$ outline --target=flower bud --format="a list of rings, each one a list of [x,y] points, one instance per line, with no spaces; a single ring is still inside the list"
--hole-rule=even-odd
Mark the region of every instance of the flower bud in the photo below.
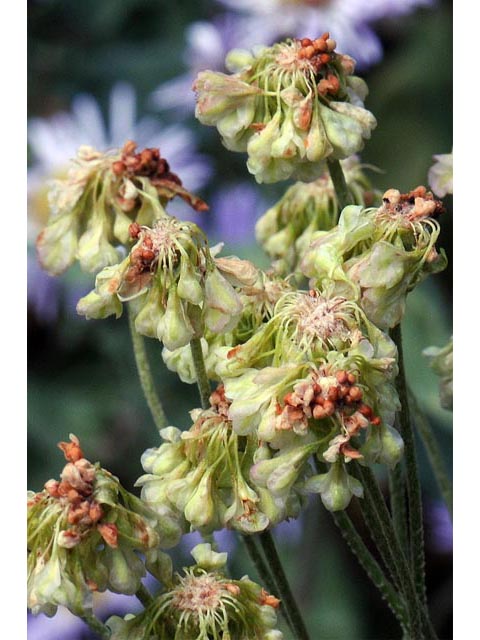
[[[347,508],[353,496],[363,497],[363,488],[360,482],[347,473],[344,463],[339,460],[331,465],[328,473],[313,476],[306,481],[304,488],[307,493],[320,493],[322,501],[327,510],[332,511],[336,511],[343,510]]]
[[[189,343],[194,336],[195,332],[186,314],[180,298],[177,293],[176,288],[173,288],[169,293],[165,314],[158,320],[157,329],[157,337],[165,344],[166,348],[172,350],[183,346]]]
[[[368,435],[365,443],[361,448],[361,452],[366,460],[370,463],[379,463],[384,464],[393,469],[403,456],[404,448],[404,442],[397,430],[388,424],[383,423],[378,426],[372,426]]]

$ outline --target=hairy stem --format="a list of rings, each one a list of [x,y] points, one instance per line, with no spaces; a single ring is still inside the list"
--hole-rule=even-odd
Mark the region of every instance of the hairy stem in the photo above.
[[[397,389],[401,404],[401,408],[399,416],[400,430],[405,446],[405,453],[406,479],[409,513],[410,560],[417,592],[422,603],[426,603],[425,574],[425,563],[423,521],[421,489],[418,471],[414,430],[410,416],[403,355],[401,329],[399,324],[390,333],[397,346],[399,373],[397,379]]]
[[[397,591],[392,584],[386,577],[382,569],[370,552],[356,529],[349,516],[345,511],[340,511],[336,512],[332,512],[333,519],[340,530],[346,542],[373,583],[378,589],[391,610],[396,617],[405,632],[407,622],[404,602],[402,600]]]
[[[211,389],[206,370],[203,355],[202,347],[200,338],[193,338],[190,343],[193,362],[197,380],[197,384],[200,396],[202,409],[207,409],[210,405],[209,399],[211,394]]]
[[[429,459],[434,475],[443,498],[448,509],[451,517],[453,513],[453,498],[452,485],[443,460],[442,455],[430,423],[421,409],[412,391],[409,389],[409,399],[414,415],[416,425]]]
[[[93,614],[85,612],[80,618],[89,626],[92,631],[96,634],[103,640],[108,640],[111,635],[109,628],[105,625]]]
[[[142,584],[141,584],[139,588],[136,592],[135,595],[144,607],[145,608],[147,608],[149,604],[153,601],[153,597],[152,596],[146,587]]]
[[[129,324],[134,354],[137,368],[142,389],[149,408],[156,426],[159,431],[167,426],[168,422],[161,402],[156,391],[146,351],[143,337],[136,331],[134,320],[135,320],[134,314],[129,305],[128,312]]]
[[[328,159],[327,164],[338,202],[340,211],[345,207],[352,203],[352,202],[343,171],[339,160],[332,160]]]
[[[259,534],[259,539],[272,573],[278,592],[286,611],[292,627],[292,631],[296,640],[309,640],[309,636],[301,615],[293,595],[282,565],[271,534],[268,530]]]
[[[406,499],[406,489],[404,472],[404,468],[401,461],[396,464],[394,468],[389,470],[389,488],[391,509],[392,513],[393,525],[402,549],[407,556],[409,552],[408,541]]]
[[[436,635],[428,616],[428,613],[416,590],[410,567],[397,539],[391,518],[382,493],[372,471],[368,468],[356,465],[358,476],[364,486],[365,494],[365,505],[369,505],[370,514],[365,510],[366,520],[373,515],[374,522],[373,526],[381,529],[383,538],[387,541],[389,552],[393,558],[395,570],[400,579],[401,589],[404,595],[410,622],[410,631],[412,639],[419,640],[423,638],[430,640],[436,639]]]

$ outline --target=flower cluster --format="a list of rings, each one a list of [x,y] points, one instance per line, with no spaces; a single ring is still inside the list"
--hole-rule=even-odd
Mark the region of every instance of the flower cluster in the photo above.
[[[205,328],[214,333],[228,331],[237,324],[243,305],[234,285],[239,283],[252,284],[256,278],[256,270],[250,262],[232,258],[215,259],[209,249],[205,234],[193,223],[164,215],[150,227],[132,223],[129,228],[131,237],[137,241],[127,257],[120,263],[103,269],[97,276],[95,289],[78,302],[77,311],[88,318],[104,318],[113,314],[121,316],[123,302],[134,304],[135,326],[139,334],[160,339],[169,351],[187,345],[195,337],[201,337]]]
[[[227,554],[213,551],[210,544],[198,544],[191,553],[197,563],[172,576],[168,591],[154,598],[153,602],[140,615],[123,618],[114,615],[106,622],[112,631],[111,640],[170,640],[174,638],[185,640],[209,640],[213,638],[220,640],[282,640],[284,634],[276,628],[276,614],[280,601],[246,576],[238,580],[229,578],[225,572]]]
[[[313,491],[309,461],[313,454],[321,461],[330,463],[334,469],[327,478],[336,480],[333,485],[325,481],[321,486],[322,499],[328,508],[334,510],[346,508],[353,493],[350,489],[356,482],[346,474],[345,464],[356,458],[365,463],[378,462],[394,466],[402,456],[403,442],[393,426],[398,400],[393,383],[396,373],[396,349],[390,338],[371,323],[354,302],[319,291],[299,292],[285,293],[276,304],[273,315],[248,341],[231,350],[221,369],[226,395],[231,402],[229,413],[233,428],[238,434],[247,437],[255,435],[262,444],[249,473],[256,486],[265,488],[276,500],[286,504],[299,493]]]
[[[342,211],[338,225],[329,231],[319,231],[312,235],[312,241],[301,262],[300,269],[310,280],[312,286],[325,280],[335,281],[337,292],[357,301],[373,323],[384,329],[392,328],[399,323],[404,313],[406,294],[428,275],[443,270],[447,264],[443,252],[437,252],[435,244],[441,230],[436,219],[443,211],[443,206],[425,187],[421,186],[404,195],[395,189],[389,189],[383,196],[383,203],[380,207],[365,209],[360,206],[350,205]]]
[[[92,607],[92,593],[108,589],[117,593],[132,594],[136,592],[145,573],[144,563],[136,552],[160,554],[159,547],[174,546],[182,533],[172,513],[163,510],[160,517],[136,497],[125,490],[114,476],[97,464],[90,463],[84,456],[77,438],[71,434],[69,443],[63,442],[59,444],[65,455],[67,463],[62,472],[60,481],[50,479],[40,493],[29,492],[27,541],[28,549],[28,605],[34,613],[42,612],[53,616],[58,605],[66,606],[78,616]]]
[[[216,126],[226,147],[234,151],[247,151],[248,157],[247,166],[258,182],[277,182],[291,177],[310,182],[325,171],[325,159],[343,159],[360,151],[376,124],[374,116],[362,106],[367,93],[367,86],[363,80],[354,75],[355,61],[348,56],[335,52],[336,42],[326,33],[316,39],[288,40],[252,53],[239,50],[232,50],[227,57],[227,67],[236,73],[229,75],[212,71],[200,72],[194,85],[197,96],[196,116],[203,124]]]
[[[273,316],[274,307],[282,295],[293,290],[291,283],[270,271],[266,272],[257,269],[255,280],[250,284],[240,284],[237,288],[243,307],[236,326],[227,332],[213,333],[207,329],[201,339],[202,350],[209,379],[220,381],[221,376],[217,370],[222,368],[222,363],[233,348],[243,344],[253,336],[259,328]],[[196,381],[190,347],[186,346],[171,351],[165,347],[162,352],[163,358],[169,369],[176,371],[183,382],[192,383]],[[221,267],[226,268],[228,264],[238,267],[241,263],[217,257],[216,261]]]
[[[254,464],[265,453],[255,433],[242,438],[233,428],[229,415],[230,403],[225,395],[224,389],[221,384],[210,396],[210,408],[206,410],[197,409],[191,412],[193,424],[189,430],[182,432],[173,427],[161,430],[161,435],[165,442],[160,447],[147,450],[142,457],[142,465],[147,473],[138,480],[137,484],[142,487],[142,499],[153,509],[166,505],[182,516],[191,528],[207,533],[226,527],[249,533],[261,531],[289,517],[298,516],[302,501],[298,495],[289,495],[288,500],[274,499],[265,488],[255,486],[250,477],[250,472]]]
[[[272,265],[276,272],[284,276],[298,271],[301,257],[307,249],[316,231],[328,231],[338,224],[340,209],[334,187],[328,171],[318,179],[308,183],[298,182],[288,188],[284,195],[256,223],[256,239],[272,260]],[[355,155],[340,162],[352,202],[357,205],[368,206],[374,205],[376,200],[380,201],[381,193],[374,190],[363,170],[363,166]]]
[[[165,213],[163,207],[172,198],[179,196],[191,204],[198,212],[208,208],[204,202],[184,189],[178,176],[171,172],[167,161],[161,157],[159,149],[147,148],[137,154],[135,142],[127,141],[122,149],[104,153],[87,146],[81,146],[66,178],[53,181],[49,197],[51,213],[46,226],[37,237],[37,249],[39,260],[44,269],[54,275],[60,274],[78,259],[83,270],[94,273],[107,265],[115,264],[119,258],[118,246],[129,244],[129,226],[134,220],[139,224],[151,224]]]

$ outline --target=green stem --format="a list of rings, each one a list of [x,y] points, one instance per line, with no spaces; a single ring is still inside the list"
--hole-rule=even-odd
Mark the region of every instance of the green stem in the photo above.
[[[410,404],[414,413],[416,426],[423,443],[436,480],[451,517],[453,514],[453,498],[452,485],[444,463],[440,449],[430,424],[424,413],[422,411],[412,391],[409,389],[409,396]]]
[[[309,640],[309,636],[301,615],[292,593],[271,534],[268,530],[259,534],[259,539],[276,584],[279,593],[278,594],[282,601],[292,626],[292,630],[294,634],[295,640]]]
[[[200,338],[193,338],[190,343],[190,345],[194,367],[196,375],[198,388],[200,396],[202,409],[206,409],[210,407],[209,399],[211,394],[211,389],[206,370],[203,355],[202,347]]]
[[[108,640],[111,635],[109,628],[105,625],[93,614],[85,612],[80,618],[89,626],[92,631],[96,634],[103,640]]]
[[[410,560],[416,589],[421,602],[426,604],[424,540],[421,489],[418,471],[415,441],[415,436],[409,410],[407,387],[406,383],[401,331],[399,324],[390,333],[397,346],[399,373],[397,379],[397,389],[401,405],[399,417],[402,437],[405,445],[405,453],[406,479],[409,513]]]
[[[339,160],[332,160],[328,159],[327,164],[338,202],[340,211],[350,204],[352,204],[352,200],[348,188],[342,168]]]
[[[139,588],[136,592],[135,595],[142,605],[146,608],[153,602],[153,598],[149,591],[147,589],[142,583]]]
[[[134,354],[139,377],[142,389],[149,408],[156,426],[159,431],[167,426],[168,422],[160,400],[156,391],[146,351],[143,337],[136,331],[135,324],[135,316],[129,305],[128,313],[130,330]]]
[[[361,482],[364,489],[364,499],[359,503],[364,520],[370,532],[371,537],[374,542],[393,581],[395,588],[400,592],[404,591],[401,575],[401,572],[398,567],[398,561],[395,557],[394,553],[378,511],[375,496],[370,485],[371,479],[369,474],[369,470],[359,465],[352,465],[352,474]]]
[[[389,488],[391,509],[392,513],[393,525],[402,549],[408,556],[408,541],[406,499],[406,489],[403,463],[400,460],[393,469],[389,469]]]
[[[346,542],[371,580],[378,589],[405,632],[407,623],[404,603],[391,583],[386,577],[382,569],[370,552],[356,529],[349,516],[345,511],[340,511],[336,512],[332,512],[333,519],[340,530]]]
[[[373,526],[380,528],[385,539],[394,562],[395,572],[399,575],[401,587],[404,595],[410,620],[410,632],[413,640],[420,640],[425,637],[429,640],[437,637],[428,616],[426,608],[420,599],[415,587],[409,565],[397,539],[390,515],[383,496],[374,475],[370,469],[356,464],[356,470],[365,490],[365,502],[373,512],[375,522]]]

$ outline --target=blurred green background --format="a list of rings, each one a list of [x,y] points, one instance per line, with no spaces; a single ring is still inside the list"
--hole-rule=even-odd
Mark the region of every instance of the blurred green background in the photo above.
[[[28,487],[39,491],[48,478],[57,476],[62,466],[62,456],[55,444],[73,432],[81,439],[87,458],[98,459],[130,488],[142,471],[139,459],[145,448],[158,445],[159,439],[137,381],[126,318],[87,322],[76,315],[66,291],[88,289],[93,280],[74,269],[61,277],[60,310],[56,320],[47,320],[29,307],[28,334]],[[28,3],[29,57],[28,88],[29,116],[45,117],[69,107],[72,98],[80,92],[92,93],[106,112],[110,89],[116,80],[129,81],[137,90],[140,113],[148,113],[148,96],[162,82],[184,71],[182,60],[186,26],[193,20],[208,19],[217,8],[213,2],[194,0],[171,2],[142,0],[60,0]],[[384,60],[363,74],[371,91],[366,103],[379,122],[361,157],[382,171],[371,176],[380,189],[394,187],[406,191],[426,181],[433,154],[450,152],[452,143],[452,3],[442,0],[433,8],[420,10],[399,19],[385,20],[375,26],[385,48]],[[277,536],[294,588],[307,615],[312,638],[339,640],[383,640],[400,637],[395,621],[350,554],[327,513],[315,502],[303,515],[301,533]],[[410,296],[404,330],[407,372],[423,408],[429,413],[449,466],[451,462],[451,415],[438,405],[438,382],[420,351],[430,345],[444,345],[452,332],[452,266],[423,284]],[[426,512],[427,576],[433,619],[443,631],[442,639],[451,637],[451,550],[434,542],[444,526],[428,514],[440,498],[421,444],[419,454]],[[146,345],[171,424],[184,428],[189,426],[188,410],[198,405],[196,388],[183,384],[162,364],[160,344],[150,340]],[[253,180],[247,173],[242,158],[223,149],[214,132],[193,121],[187,124],[196,131],[200,150],[212,156],[217,173],[202,196],[207,199],[226,178]],[[440,244],[451,258],[452,234],[452,200],[447,197]],[[226,246],[240,256],[267,262],[252,242]],[[239,546],[232,556],[232,569],[242,575],[246,570],[255,575]],[[266,198],[273,198],[286,186],[264,186]],[[175,113],[160,118],[173,122]],[[179,550],[177,561],[186,561]]]

